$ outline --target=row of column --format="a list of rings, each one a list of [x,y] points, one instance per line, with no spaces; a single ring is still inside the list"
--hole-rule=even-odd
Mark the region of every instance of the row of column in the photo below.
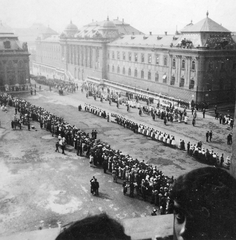
[[[78,65],[87,67],[92,68],[96,68],[94,69],[100,68],[100,55],[101,48],[97,47],[83,46],[72,45],[68,45],[67,48],[67,62],[70,64]]]

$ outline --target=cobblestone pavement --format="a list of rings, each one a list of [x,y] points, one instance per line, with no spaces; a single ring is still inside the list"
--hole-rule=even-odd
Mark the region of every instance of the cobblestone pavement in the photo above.
[[[88,215],[105,211],[110,215],[118,219],[149,216],[153,206],[147,202],[122,195],[122,185],[113,183],[110,174],[103,174],[101,169],[89,167],[88,159],[79,157],[72,151],[67,151],[65,156],[55,152],[55,139],[46,131],[40,129],[39,124],[34,122],[35,130],[28,131],[25,125],[22,130],[12,130],[10,123],[14,113],[13,109],[9,109],[8,113],[0,112],[1,127],[0,132],[1,141],[0,150],[0,235],[7,235],[21,231],[41,228],[55,227],[58,222],[67,223],[84,217]],[[98,138],[109,143],[115,149],[120,149],[124,153],[156,165],[167,175],[175,177],[194,168],[205,166],[188,156],[185,152],[167,147],[161,143],[153,141],[113,123],[109,123],[102,119],[89,113],[76,111],[78,104],[86,102],[114,112],[117,111],[129,118],[163,129],[167,132],[173,133],[176,137],[192,141],[205,140],[205,130],[211,127],[213,131],[213,141],[211,145],[214,149],[230,154],[230,147],[226,145],[225,135],[228,131],[225,126],[221,126],[210,116],[203,120],[199,117],[195,129],[190,125],[177,124],[177,123],[166,126],[158,119],[155,123],[147,116],[139,117],[136,109],[131,109],[131,113],[127,113],[125,106],[117,110],[115,106],[111,106],[106,102],[101,103],[92,99],[86,99],[84,95],[79,92],[61,97],[55,92],[42,91],[35,96],[21,96],[34,104],[45,108],[55,114],[63,117],[67,121],[89,132],[96,128],[98,132]],[[89,191],[89,181],[94,174],[100,182],[100,197],[92,197]]]

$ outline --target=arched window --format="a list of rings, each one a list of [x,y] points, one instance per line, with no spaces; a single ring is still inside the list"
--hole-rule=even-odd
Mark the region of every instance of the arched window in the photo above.
[[[172,62],[172,67],[175,68],[176,66],[176,62],[175,57]]]
[[[150,54],[148,54],[148,63],[151,64],[152,62],[152,55]]]
[[[144,78],[144,71],[142,69],[141,74],[141,78]]]
[[[118,65],[117,69],[117,73],[120,73],[120,67]]]
[[[185,60],[182,60],[182,69],[185,69]]]
[[[175,85],[175,76],[172,76],[171,79],[170,85]]]
[[[167,56],[164,56],[164,66],[167,66]]]
[[[114,66],[112,66],[112,72],[114,72]]]
[[[137,69],[135,69],[134,74],[134,75],[136,78],[138,74],[137,73]]]
[[[125,74],[125,67],[123,67],[123,74]]]
[[[180,84],[179,86],[182,87],[184,87],[185,81],[184,77],[181,77]]]
[[[159,55],[156,55],[156,64],[159,64]]]
[[[129,67],[128,74],[130,77],[131,75],[131,69]]]
[[[194,70],[195,70],[195,61],[192,61],[192,64],[191,69]]]
[[[189,89],[194,89],[195,85],[195,83],[194,79],[192,79],[190,80]]]
[[[151,80],[151,73],[152,72],[148,71],[148,80]]]
[[[159,75],[157,71],[155,74],[155,81],[158,82],[159,80]]]
[[[167,83],[167,76],[165,72],[162,78],[163,79],[163,83]]]

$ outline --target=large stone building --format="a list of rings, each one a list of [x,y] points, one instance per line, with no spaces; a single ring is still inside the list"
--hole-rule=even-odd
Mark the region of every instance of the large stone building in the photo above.
[[[20,44],[18,38],[9,28],[5,27],[0,22],[0,89],[3,90],[10,87],[14,87],[14,86],[27,84],[30,79],[29,72],[29,55],[27,45],[27,43]]]
[[[209,18],[207,13],[207,17],[195,24],[191,23],[184,27],[181,32],[171,35],[166,33],[162,35],[144,34],[124,22],[117,19],[112,21],[93,22],[79,29],[72,23],[69,24],[61,35],[55,35],[45,39],[38,39],[37,44],[35,61],[33,64],[33,70],[35,75],[44,75],[49,78],[73,79],[81,79],[90,81],[96,83],[97,79],[103,79],[103,83],[115,84],[117,86],[128,87],[130,92],[134,92],[138,89],[142,89],[144,93],[158,97],[162,96],[175,102],[183,102],[188,103],[192,101],[200,103],[204,102],[208,103],[214,103],[233,102],[235,98],[236,64],[236,45],[231,35],[231,32]]]

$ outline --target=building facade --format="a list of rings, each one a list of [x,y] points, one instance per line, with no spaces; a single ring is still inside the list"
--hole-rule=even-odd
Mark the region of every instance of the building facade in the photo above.
[[[29,83],[30,78],[29,73],[29,55],[28,50],[27,43],[20,44],[17,36],[12,33],[12,31],[5,27],[0,23],[0,87],[2,91],[6,88],[13,87],[19,85],[23,85]]]
[[[56,76],[57,69],[63,72],[63,79],[80,79],[84,80],[95,79],[103,79],[117,85],[127,86],[133,93],[137,89],[141,89],[149,94],[163,96],[188,103],[192,101],[199,103],[215,103],[234,102],[235,98],[236,66],[236,45],[229,31],[209,18],[207,13],[207,17],[195,24],[190,23],[179,33],[172,35],[165,34],[163,35],[144,34],[125,23],[117,19],[112,21],[92,22],[79,30],[74,24],[70,23],[62,34],[57,36],[52,36],[58,40],[53,41],[51,37],[37,42],[36,56],[34,65],[34,73],[44,75],[47,77],[47,73],[51,72],[51,78]]]

